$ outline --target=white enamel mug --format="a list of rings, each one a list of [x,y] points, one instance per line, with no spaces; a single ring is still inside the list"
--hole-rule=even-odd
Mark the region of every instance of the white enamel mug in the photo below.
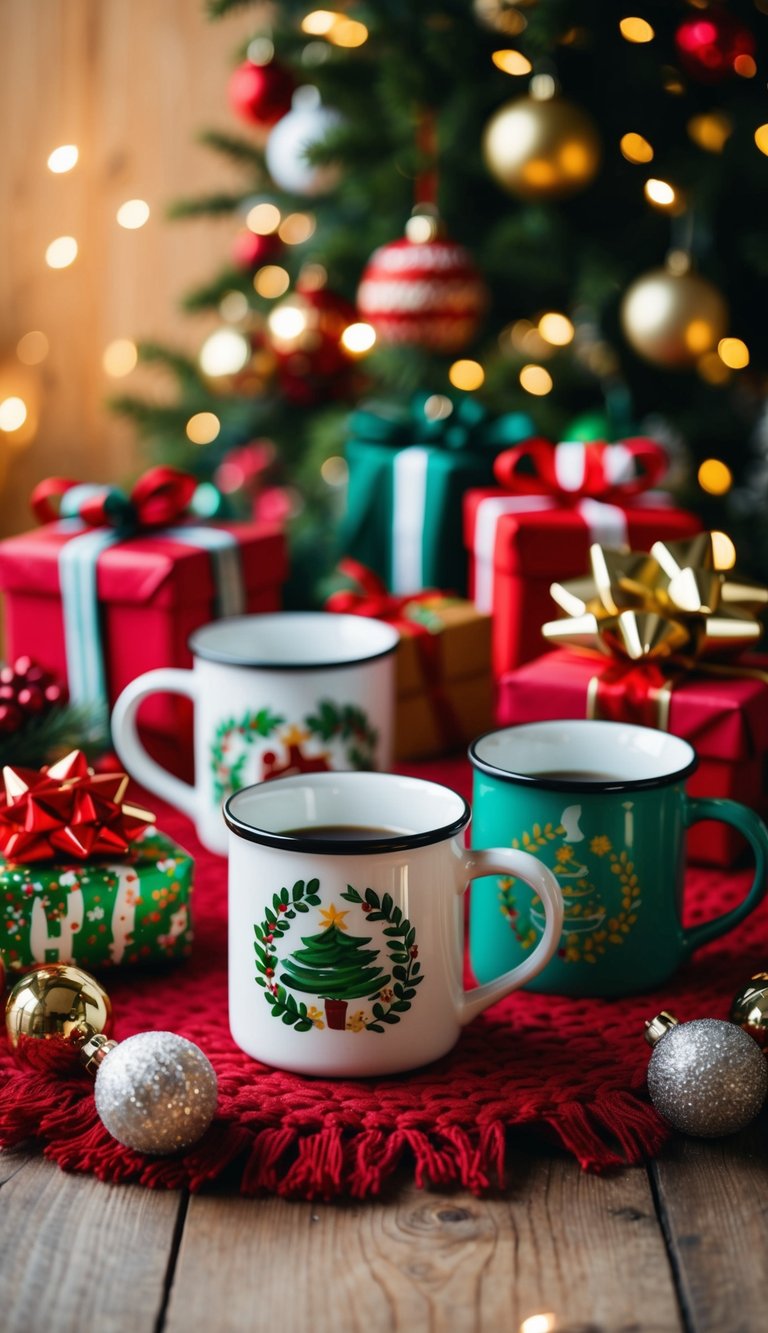
[[[369,772],[296,775],[242,790],[225,801],[224,818],[229,828],[229,1008],[232,1037],[246,1053],[264,1063],[307,1074],[346,1077],[388,1074],[429,1063],[452,1049],[464,1024],[535,976],[553,956],[563,924],[563,899],[553,873],[528,853],[509,849],[469,850],[462,843],[471,812],[466,802],[450,789],[419,779]],[[522,879],[540,898],[546,915],[542,937],[530,956],[503,975],[466,993],[463,988],[463,896],[470,879],[491,873]]]
[[[220,619],[195,631],[188,642],[193,655],[193,669],[157,668],[134,679],[119,696],[112,715],[113,744],[124,766],[139,783],[188,814],[194,822],[201,842],[215,853],[226,854],[227,832],[221,816],[222,801],[239,788],[286,774],[341,769],[386,769],[391,762],[394,697],[394,651],[400,638],[394,627],[375,619],[322,612],[282,612]],[[148,755],[137,733],[136,716],[140,701],[157,690],[187,695],[194,701],[195,784],[187,783],[171,774]]]

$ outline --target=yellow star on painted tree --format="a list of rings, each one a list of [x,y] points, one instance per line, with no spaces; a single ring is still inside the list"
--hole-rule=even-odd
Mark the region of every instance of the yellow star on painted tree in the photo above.
[[[346,918],[349,911],[338,911],[333,902],[328,909],[322,909],[319,914],[323,928],[329,928],[335,925],[341,930],[347,930]]]
[[[289,746],[292,744],[299,745],[310,738],[310,732],[298,725],[292,725],[280,734],[280,738],[284,745]]]

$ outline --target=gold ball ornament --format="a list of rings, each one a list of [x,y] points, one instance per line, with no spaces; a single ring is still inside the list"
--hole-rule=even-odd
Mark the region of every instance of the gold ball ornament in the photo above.
[[[629,286],[622,301],[620,315],[623,332],[632,349],[649,362],[670,369],[686,369],[695,365],[702,356],[714,349],[727,330],[730,315],[725,299],[710,281],[693,272],[673,273],[663,267],[642,275]]]
[[[764,1052],[768,1051],[768,972],[759,972],[751,977],[749,981],[734,997],[729,1016],[731,1021],[739,1026],[753,1038]]]
[[[74,966],[62,964],[50,964],[39,967],[22,977],[13,988],[6,1003],[6,1029],[10,1045],[17,1051],[26,1039],[53,1039],[72,1045],[76,1050],[93,1034],[107,1031],[111,1023],[111,1004],[104,990],[91,975]]]
[[[523,200],[563,199],[585,188],[598,172],[601,155],[601,145],[597,129],[591,117],[577,105],[559,97],[543,100],[524,97],[501,106],[488,123],[483,138],[483,154],[488,169],[502,187]]]

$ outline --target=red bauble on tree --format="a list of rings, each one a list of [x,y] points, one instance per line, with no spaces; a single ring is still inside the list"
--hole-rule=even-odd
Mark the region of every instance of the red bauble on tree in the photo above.
[[[375,328],[378,337],[383,343],[416,345],[434,351],[451,354],[462,350],[473,338],[479,327],[487,305],[487,289],[470,253],[466,248],[443,237],[437,227],[420,215],[409,222],[406,236],[378,248],[371,257],[363,273],[357,295],[359,316]]]
[[[294,292],[274,307],[268,319],[269,340],[277,360],[277,374],[283,393],[294,402],[307,405],[342,396],[349,390],[352,376],[356,373],[353,360],[341,341],[345,329],[357,319],[356,311],[348,301],[324,287],[299,280]]]
[[[271,127],[290,110],[292,96],[296,85],[291,73],[275,61],[262,65],[247,60],[235,69],[230,79],[228,91],[231,108],[244,120],[259,127]]]
[[[264,235],[255,233],[247,228],[245,228],[236,235],[232,244],[232,259],[237,268],[248,272],[253,271],[265,263],[272,262],[282,250],[282,243],[277,235],[273,234]]]
[[[67,700],[67,689],[50,673],[24,655],[11,664],[0,668],[0,737],[11,735],[19,731],[33,718],[40,717],[53,708],[65,704]]]
[[[677,29],[675,41],[681,65],[692,78],[704,83],[716,83],[733,73],[746,73],[746,69],[739,69],[739,59],[746,60],[748,68],[754,72],[754,66],[750,65],[756,48],[755,39],[751,31],[728,11],[715,8],[687,18]]]

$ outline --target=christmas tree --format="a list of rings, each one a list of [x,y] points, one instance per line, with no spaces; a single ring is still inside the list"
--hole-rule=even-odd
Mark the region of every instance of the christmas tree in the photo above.
[[[145,344],[142,355],[171,369],[178,382],[177,402],[165,407],[123,398],[117,407],[136,418],[156,459],[186,466],[217,485],[233,506],[291,519],[297,601],[311,600],[335,556],[345,477],[344,438],[349,410],[370,397],[404,410],[416,394],[436,419],[472,399],[493,414],[518,412],[518,427],[556,440],[652,434],[666,444],[673,462],[668,482],[708,526],[727,529],[736,540],[742,567],[768,573],[768,527],[756,522],[768,505],[768,426],[763,405],[768,335],[756,297],[768,269],[760,203],[768,150],[764,86],[767,44],[764,0],[719,5],[646,2],[639,17],[586,0],[389,0],[314,11],[306,0],[285,0],[275,7],[254,6],[254,36],[229,79],[229,100],[242,132],[231,121],[204,136],[208,146],[243,165],[242,191],[177,204],[177,218],[226,213],[232,216],[232,251],[186,300],[188,310],[217,309],[222,322],[194,360]],[[209,0],[212,18],[220,18],[243,0]]]
[[[323,930],[316,935],[301,938],[304,948],[297,950],[283,961],[280,979],[287,988],[324,999],[329,1028],[344,1028],[347,1002],[353,999],[376,994],[391,980],[376,963],[378,950],[368,950],[364,947],[371,943],[370,937],[356,937],[346,933],[345,912],[338,912],[333,905],[321,915],[327,919]]]

